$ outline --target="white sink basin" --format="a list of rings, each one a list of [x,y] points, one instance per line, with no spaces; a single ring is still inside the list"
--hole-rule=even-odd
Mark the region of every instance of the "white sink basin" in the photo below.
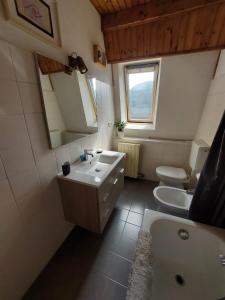
[[[101,154],[99,157],[99,160],[98,161],[105,164],[113,164],[118,158],[118,156],[113,156],[115,155],[110,156],[110,155]]]
[[[116,162],[120,157],[115,155],[110,155],[102,154],[100,155],[95,157],[90,160],[91,161],[80,162],[76,165],[74,167],[74,171],[77,172],[84,174],[87,174],[91,176],[96,176],[101,177],[110,169],[111,169],[112,164]]]
[[[102,177],[109,168],[109,166],[107,164],[99,162],[95,163],[97,164],[92,165],[92,166],[87,173],[90,175],[95,176]]]
[[[77,162],[72,165],[71,166],[71,173],[66,176],[58,175],[61,176],[67,180],[72,180],[80,182],[94,186],[99,186],[105,179],[108,175],[115,167],[118,163],[124,156],[126,154],[112,151],[103,151],[103,153],[99,155],[97,155],[93,158],[87,161],[81,162]]]

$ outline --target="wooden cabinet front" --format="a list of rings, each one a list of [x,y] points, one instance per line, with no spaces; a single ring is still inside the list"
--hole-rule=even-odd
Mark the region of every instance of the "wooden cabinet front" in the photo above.
[[[124,182],[124,160],[122,159],[107,177],[100,187],[98,188],[86,185],[73,181],[66,180],[58,177],[61,194],[64,212],[65,219],[71,223],[73,223],[93,232],[100,233],[103,231],[106,224],[112,212],[118,198],[123,188]]]

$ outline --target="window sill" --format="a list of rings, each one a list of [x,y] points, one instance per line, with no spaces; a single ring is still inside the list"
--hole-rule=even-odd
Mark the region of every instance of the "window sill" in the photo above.
[[[155,130],[155,124],[151,124],[137,123],[127,123],[126,128],[124,129],[129,130],[133,130],[131,129],[136,130]]]

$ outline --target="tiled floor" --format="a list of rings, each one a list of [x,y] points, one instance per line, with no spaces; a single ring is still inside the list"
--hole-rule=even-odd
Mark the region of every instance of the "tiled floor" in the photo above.
[[[125,299],[132,259],[135,252],[135,248],[145,208],[158,209],[154,199],[152,191],[156,184],[148,181],[126,179],[124,189],[117,203],[117,205],[102,236],[96,235],[77,227],[73,231],[41,274],[22,300],[109,300],[121,300]]]

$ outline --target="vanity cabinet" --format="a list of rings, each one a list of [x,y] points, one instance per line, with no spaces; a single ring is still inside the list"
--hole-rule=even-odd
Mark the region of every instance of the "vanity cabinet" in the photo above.
[[[60,190],[62,198],[65,219],[70,222],[78,225],[86,229],[96,233],[102,233],[107,222],[112,212],[116,202],[123,188],[124,182],[124,157],[118,163],[101,184],[101,185],[97,187],[70,180],[66,180],[62,178],[58,178]]]

